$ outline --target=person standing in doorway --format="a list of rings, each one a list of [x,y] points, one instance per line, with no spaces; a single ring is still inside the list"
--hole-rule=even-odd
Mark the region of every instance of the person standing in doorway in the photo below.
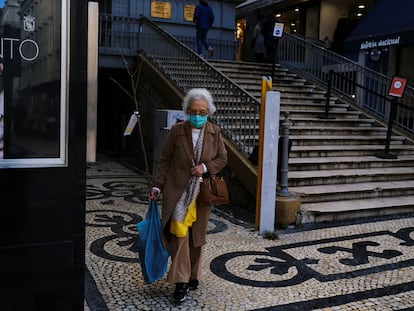
[[[264,62],[264,55],[266,51],[265,45],[264,42],[264,38],[261,32],[262,26],[262,20],[259,20],[254,29],[254,33],[253,34],[254,38],[252,42],[252,47],[255,55],[256,61],[260,63]]]
[[[275,56],[275,51],[277,44],[277,40],[273,37],[273,33],[276,21],[276,19],[273,14],[274,13],[270,13],[266,16],[265,16],[262,23],[261,32],[264,38],[264,44],[266,49],[267,59],[268,63],[273,63]]]
[[[204,0],[199,0],[199,4],[197,5],[194,12],[193,21],[196,26],[196,37],[197,53],[202,56],[203,52],[203,46],[208,52],[209,57],[213,57],[214,53],[214,48],[207,43],[207,34],[212,25],[214,21],[214,14],[212,9],[210,5]]]

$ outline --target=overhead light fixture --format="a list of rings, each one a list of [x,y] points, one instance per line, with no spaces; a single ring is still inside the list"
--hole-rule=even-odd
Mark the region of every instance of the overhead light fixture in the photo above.
[[[276,17],[279,18],[282,16],[279,12],[277,15],[276,13]]]
[[[360,9],[364,9],[365,7],[365,5],[359,5],[358,8]]]
[[[357,16],[360,17],[364,15],[362,13],[358,13]]]
[[[298,12],[299,12],[299,8],[297,8],[293,11]]]

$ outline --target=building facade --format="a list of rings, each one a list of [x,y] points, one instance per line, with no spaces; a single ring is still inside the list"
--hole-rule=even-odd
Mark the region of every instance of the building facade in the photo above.
[[[280,0],[276,1],[264,0],[248,0],[236,7],[236,14],[239,36],[241,38],[243,59],[252,60],[253,56],[251,49],[245,42],[251,42],[254,28],[258,20],[267,14],[273,14],[279,22],[284,23],[284,31],[290,33],[305,37],[329,49],[363,65],[389,76],[402,75],[412,81],[414,77],[414,63],[412,59],[414,34],[414,20],[411,13],[413,9],[413,2],[400,0],[393,2],[385,0],[345,0],[341,1],[329,0]],[[362,45],[361,43],[377,39],[391,39],[379,49]],[[403,38],[402,33],[406,34],[405,39],[397,42],[399,36]],[[394,37],[394,42],[390,41]]]
[[[7,0],[0,3],[0,69],[1,90],[0,131],[0,205],[2,209],[2,224],[0,228],[0,298],[3,310],[82,310],[84,306],[84,247],[86,179],[85,147],[86,143],[86,100],[87,2],[60,0]]]
[[[137,25],[139,17],[146,17],[150,19],[167,32],[191,48],[196,49],[195,36],[195,27],[193,21],[193,14],[195,7],[199,1],[195,0],[162,1],[146,0],[136,1],[134,0],[99,0],[100,21],[101,19],[100,28],[103,36],[100,39],[101,53],[110,54],[112,51],[113,55],[119,52],[112,37],[116,35],[120,38],[124,37],[133,38],[138,30]],[[207,3],[212,7],[215,17],[213,25],[208,34],[207,38],[210,44],[214,46],[215,50],[215,58],[222,59],[234,59],[238,42],[236,38],[235,9],[236,5],[243,1],[232,0],[220,1],[212,0]],[[114,63],[114,58],[100,57],[100,67],[120,67]],[[133,48],[137,41],[128,43],[131,48],[131,53],[137,53]],[[122,43],[122,38],[118,40]]]

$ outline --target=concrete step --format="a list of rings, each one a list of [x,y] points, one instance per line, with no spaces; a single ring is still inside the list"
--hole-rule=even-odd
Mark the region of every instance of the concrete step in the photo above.
[[[218,113],[218,114],[214,116],[219,122],[225,122],[235,126],[257,125],[259,124],[258,113],[253,113],[251,108],[239,108],[239,107],[231,109],[226,107],[222,107],[218,106],[218,111],[222,110],[225,111],[226,115]],[[301,126],[305,124],[309,124],[309,126],[318,127],[332,127],[335,123],[330,119],[322,119],[315,117],[308,117],[310,118],[302,117],[294,117],[295,124],[291,129],[292,131],[295,126]],[[355,118],[339,118],[335,120],[339,127],[340,126],[360,128],[371,127],[375,124],[375,120],[371,119]],[[234,109],[239,112],[241,111],[244,113],[243,120],[240,120],[240,117],[237,115],[230,112]],[[280,117],[280,122],[283,122],[284,117],[282,113]]]
[[[371,144],[380,145],[384,143],[386,139],[386,135],[373,135],[364,137],[359,135],[290,135],[290,139],[293,145],[308,146],[316,145],[316,146],[321,144],[321,142],[326,142],[327,145],[338,145],[336,146],[350,145],[355,144],[353,145],[361,144],[365,145],[371,143]],[[248,142],[252,144],[257,144],[259,137],[258,133],[255,134],[247,132],[245,133],[239,133],[234,132],[232,138],[242,141]],[[405,138],[401,136],[391,136],[390,144],[403,144],[404,142]],[[225,121],[223,124],[227,124]]]
[[[289,109],[288,111],[290,114],[290,118],[294,120],[295,122],[296,118],[321,118],[324,114],[325,113],[323,109],[310,109],[306,110],[294,109]],[[329,116],[336,118],[342,119],[343,118],[358,118],[362,116],[362,113],[359,111],[342,111],[338,110],[340,111],[331,111],[329,112]],[[309,100],[313,100],[310,97]]]
[[[344,184],[326,185],[313,186],[293,187],[289,188],[289,191],[300,195],[303,203],[310,203],[332,201],[347,200],[371,198],[392,197],[403,195],[414,195],[414,180],[405,180],[403,181],[395,181],[377,182]]]
[[[318,102],[307,102],[309,103],[303,102],[285,102],[282,97],[281,102],[281,110],[283,111],[298,110],[319,110],[324,112],[325,111],[326,103],[322,101]],[[333,101],[330,105],[330,111],[339,111],[344,112],[348,110],[350,108],[348,104],[336,103],[338,102]]]
[[[237,62],[214,60],[209,60],[209,62],[212,66],[221,71],[235,71],[233,70],[248,72],[256,71],[262,74],[268,72],[267,76],[271,74],[272,64],[267,64],[265,63],[261,64],[250,62]],[[282,68],[279,64],[275,63],[275,72],[282,71],[286,72],[289,71],[285,68]]]
[[[305,203],[301,205],[301,212],[298,218],[298,222],[303,223],[330,221],[367,217],[380,216],[414,212],[414,196],[411,195],[400,196],[385,198],[377,198],[333,201],[329,202]]]
[[[296,127],[296,126],[291,129],[290,133],[294,136],[297,135],[344,135],[348,136],[357,135],[369,136],[382,135],[386,135],[387,129],[379,127]],[[252,123],[240,125],[241,124],[231,124],[227,126],[227,129],[230,129],[236,133],[242,134],[251,133],[251,130],[254,129],[259,130],[259,126],[258,122],[250,122]]]
[[[286,94],[291,93],[296,93],[294,92],[305,94],[317,94],[325,97],[326,93],[327,92],[316,89],[313,85],[307,85],[302,82],[292,81],[286,81],[285,83],[281,83],[278,85],[273,85],[271,90],[280,92],[282,97],[286,92]],[[237,81],[238,84],[251,93],[260,96],[261,92],[261,86],[256,83],[252,83],[250,84],[244,81]]]
[[[292,149],[290,153],[290,158],[305,157],[322,157],[349,156],[373,156],[377,152],[385,150],[385,144],[381,145],[341,145],[339,149],[337,145],[305,146],[292,146]],[[402,145],[391,145],[389,150],[391,154],[400,155],[414,155],[414,145]]]
[[[321,144],[321,140],[325,140],[327,145],[335,145],[339,146],[348,145],[356,145],[360,144],[364,145],[369,144],[380,145],[385,143],[386,137],[377,135],[373,136],[342,135],[305,135],[299,136],[291,135],[290,139],[294,145],[305,146],[311,146],[313,145],[318,146]],[[237,139],[237,141],[244,141],[253,144],[259,142],[259,134],[256,130],[254,133],[250,132],[242,133],[236,134],[238,133],[233,132],[233,139]],[[401,136],[391,136],[390,144],[400,144],[400,145],[404,143],[405,138]],[[228,122],[223,122],[223,124],[228,124]],[[321,138],[323,136],[326,138]]]
[[[262,79],[263,81],[263,76],[259,74],[248,72],[238,72],[230,73],[225,71],[221,71],[228,77],[233,80],[237,80],[238,84],[245,84],[249,86],[254,88],[261,89]],[[288,74],[285,72],[279,72],[272,83],[273,87],[281,85],[286,85],[284,86],[293,85],[300,85],[316,89],[315,85],[307,83],[305,79],[298,78],[295,74]]]
[[[373,126],[376,122],[375,120],[370,118],[366,118],[361,116],[358,118],[343,118],[329,119],[325,119],[318,117],[302,117],[296,116],[294,120],[295,122],[295,126],[337,126],[335,125],[342,126],[352,126],[365,127],[369,127]]]
[[[346,127],[334,126],[330,127],[326,126],[317,127],[313,126],[293,126],[290,131],[292,135],[365,135],[363,136],[370,135],[381,135],[387,132],[387,128],[383,127]]]
[[[316,103],[312,102],[306,103],[284,103],[282,100],[280,110],[283,112],[287,112],[296,110],[307,111],[319,111],[319,113],[322,117],[324,115],[325,103]],[[216,112],[221,114],[221,113],[225,114],[230,113],[251,110],[251,107],[243,105],[228,105],[228,102],[220,101],[216,101],[217,108]],[[332,104],[332,111],[337,111],[342,113],[346,112],[348,108],[346,104]],[[257,110],[259,110],[259,106],[256,106]],[[336,123],[331,122],[333,126]]]
[[[325,157],[303,158],[289,158],[289,171],[323,170],[355,169],[377,168],[394,167],[396,166],[401,167],[405,167],[410,166],[414,167],[414,157],[411,155],[403,155],[395,159],[384,159],[373,156],[345,157]]]
[[[344,184],[349,183],[376,182],[397,180],[395,181],[406,180],[414,180],[414,167],[387,167],[383,168],[352,169],[321,170],[295,171],[288,171],[288,181],[289,187],[309,186],[320,185]]]
[[[289,92],[281,92],[281,102],[307,102],[311,100],[313,101],[311,102],[321,102],[325,103],[326,99],[325,94],[321,93],[308,91],[308,92],[305,91],[303,92],[299,90],[292,90]],[[247,91],[253,96],[257,98],[261,98],[261,90],[251,89]],[[337,99],[335,97],[332,97],[330,102],[334,103]],[[277,89],[273,89],[274,91],[278,91]]]
[[[360,145],[373,144],[380,145],[385,144],[386,139],[386,135],[373,135],[369,136],[351,135],[295,135],[291,134],[289,139],[293,141],[293,145],[308,146],[317,146],[326,144],[327,145],[353,145],[351,144]],[[405,141],[405,137],[396,135],[392,135],[390,142],[392,144],[401,144]]]

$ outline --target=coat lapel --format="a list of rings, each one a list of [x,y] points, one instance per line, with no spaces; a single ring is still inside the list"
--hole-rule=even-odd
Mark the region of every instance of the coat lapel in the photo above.
[[[214,132],[215,134],[213,127],[207,122],[205,126],[206,126],[204,135],[204,139],[202,153],[201,159],[205,159],[205,153],[209,150],[211,145],[213,144],[214,138]]]
[[[192,134],[191,127],[187,121],[186,124],[184,126],[184,133],[185,131],[183,146],[185,150],[185,152],[189,159],[191,164],[194,157],[193,147],[192,138]]]

